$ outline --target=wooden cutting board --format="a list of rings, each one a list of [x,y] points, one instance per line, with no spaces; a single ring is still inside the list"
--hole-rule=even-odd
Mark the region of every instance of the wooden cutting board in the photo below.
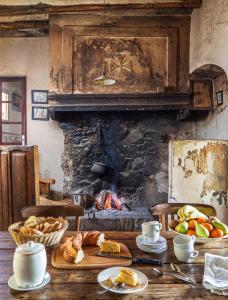
[[[117,255],[126,256],[130,258],[115,258],[101,257],[94,255],[99,251],[99,247],[95,246],[84,246],[83,249],[85,257],[84,258],[80,263],[76,264],[65,261],[60,251],[60,247],[58,246],[53,250],[51,260],[52,266],[56,268],[65,269],[83,269],[104,268],[116,266],[128,266],[132,264],[132,256],[128,248],[125,244],[120,243],[121,252]]]

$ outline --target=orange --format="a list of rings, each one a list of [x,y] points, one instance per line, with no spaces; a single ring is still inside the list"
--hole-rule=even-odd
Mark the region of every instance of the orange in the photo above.
[[[189,229],[187,233],[188,235],[193,236],[191,235],[196,235],[195,230]]]
[[[200,224],[207,222],[206,221],[206,219],[204,218],[197,218],[197,222]]]
[[[191,229],[195,229],[195,226],[197,222],[196,220],[190,220],[188,224],[189,224],[188,228]]]
[[[214,228],[212,224],[205,222],[200,225],[204,226],[207,230],[208,229],[209,232],[211,232]]]
[[[222,237],[224,234],[222,230],[220,229],[213,229],[210,234],[210,237],[215,238]]]

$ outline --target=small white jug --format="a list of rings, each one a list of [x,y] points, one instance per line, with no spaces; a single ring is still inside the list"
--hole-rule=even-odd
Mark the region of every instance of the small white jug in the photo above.
[[[25,288],[30,287],[36,286],[42,283],[46,270],[47,264],[47,260],[46,251],[44,245],[42,244],[30,241],[25,244],[18,246],[15,251],[13,261],[13,269],[17,285]]]

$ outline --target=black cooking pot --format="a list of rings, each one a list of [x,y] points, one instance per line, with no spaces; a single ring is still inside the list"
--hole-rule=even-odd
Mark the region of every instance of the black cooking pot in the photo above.
[[[91,167],[91,171],[96,177],[101,179],[105,181],[112,181],[113,175],[114,177],[114,169],[111,167],[103,163],[99,162],[94,162],[93,166]]]

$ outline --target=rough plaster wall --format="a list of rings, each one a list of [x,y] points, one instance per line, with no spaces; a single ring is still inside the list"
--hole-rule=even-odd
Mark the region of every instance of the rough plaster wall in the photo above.
[[[228,38],[227,40],[228,32],[228,0],[203,0],[203,6],[198,10],[194,10],[192,17],[191,33],[190,66],[192,72],[198,67],[205,64],[215,64],[223,68],[228,75]],[[228,94],[225,90],[224,101],[224,105],[218,108],[216,112],[210,113],[206,120],[196,122],[193,126],[193,138],[204,139],[228,139],[227,121],[228,119]]]
[[[27,82],[27,145],[38,145],[39,149],[40,167],[40,172],[42,176],[47,175],[56,179],[56,183],[52,189],[56,191],[62,191],[63,185],[63,172],[60,163],[63,150],[63,134],[57,122],[51,121],[36,121],[31,119],[31,89],[48,89],[49,63],[49,57],[48,53],[49,49],[49,43],[48,38],[2,38],[0,41],[0,76],[26,76]]]

